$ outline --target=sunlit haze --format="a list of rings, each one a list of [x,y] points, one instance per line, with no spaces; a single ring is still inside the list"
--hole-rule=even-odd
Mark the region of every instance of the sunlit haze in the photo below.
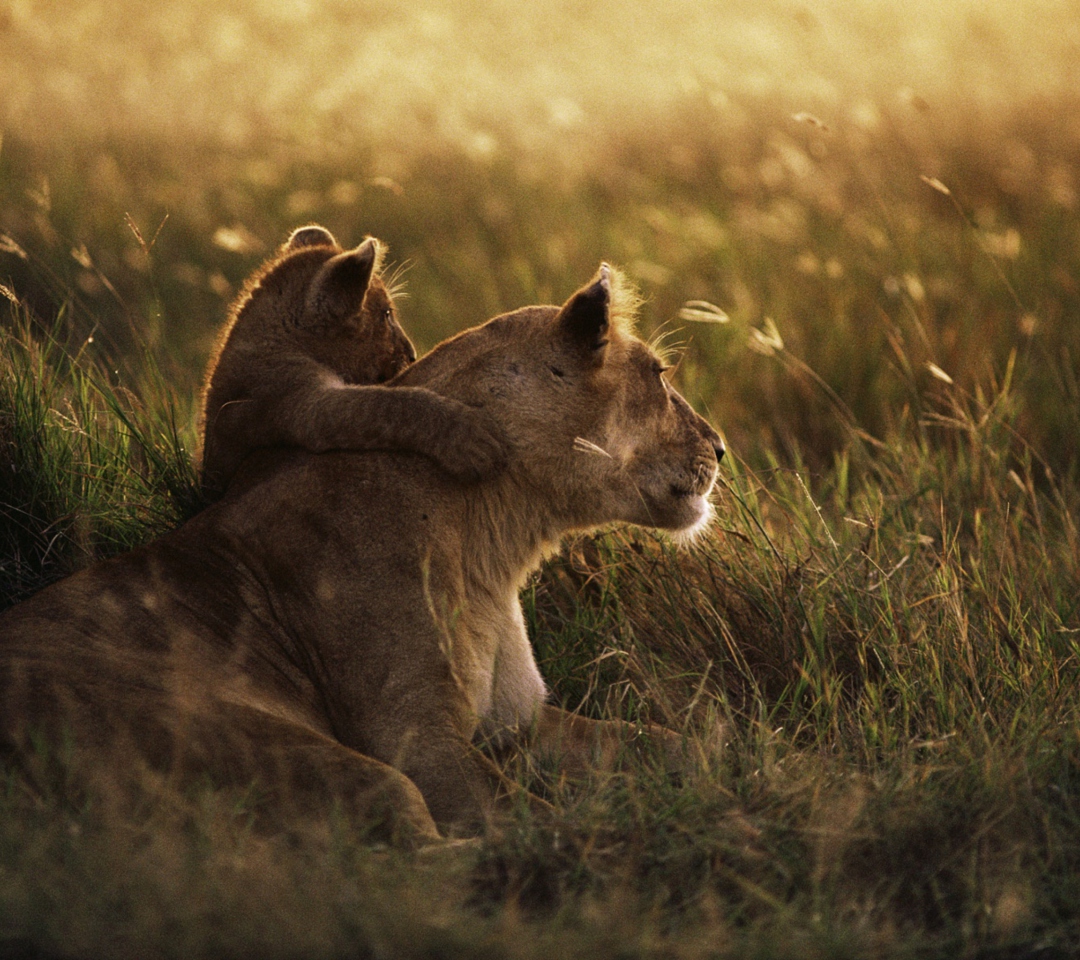
[[[666,0],[539,0],[421,0],[407,4],[378,0],[187,0],[114,2],[6,0],[0,7],[0,123],[26,137],[79,136],[137,130],[237,145],[268,137],[339,142],[373,139],[385,148],[412,147],[416,141],[451,141],[480,156],[508,149],[541,150],[589,141],[597,132],[648,119],[680,103],[705,103],[720,123],[738,127],[748,106],[764,98],[829,119],[844,115],[872,126],[882,106],[905,100],[970,114],[1036,95],[1047,96],[1080,89],[1080,7],[1072,0],[985,3],[980,0],[818,0],[814,2]]]

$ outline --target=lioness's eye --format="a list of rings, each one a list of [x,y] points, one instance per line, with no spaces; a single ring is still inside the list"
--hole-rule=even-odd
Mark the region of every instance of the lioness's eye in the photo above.
[[[383,313],[383,318],[384,322],[388,323],[391,321],[393,314],[392,308],[387,307]]]
[[[662,377],[667,371],[671,369],[670,366],[663,364],[656,360],[653,365],[653,373],[658,377]]]

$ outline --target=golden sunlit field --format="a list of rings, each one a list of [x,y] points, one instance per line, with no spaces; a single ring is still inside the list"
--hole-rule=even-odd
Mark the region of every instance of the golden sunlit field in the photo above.
[[[42,756],[37,777],[0,769],[0,957],[956,957],[1046,960],[1080,953],[1080,2],[580,0],[575,1],[176,0],[0,0],[0,605],[181,523],[201,506],[191,465],[198,384],[217,331],[244,278],[300,223],[321,222],[347,244],[378,235],[408,280],[398,312],[420,350],[508,308],[563,300],[606,260],[622,266],[645,294],[641,326],[676,362],[675,384],[728,439],[714,523],[694,547],[678,549],[642,530],[618,530],[568,543],[523,597],[539,661],[558,701],[589,714],[660,721],[684,732],[702,763],[696,775],[674,784],[645,765],[578,785],[545,770],[518,773],[556,805],[553,816],[506,815],[475,848],[421,859],[364,843],[362,825],[334,821],[267,838],[251,828],[251,807],[206,788],[186,795],[152,788],[133,806],[75,786],[79,758]]]

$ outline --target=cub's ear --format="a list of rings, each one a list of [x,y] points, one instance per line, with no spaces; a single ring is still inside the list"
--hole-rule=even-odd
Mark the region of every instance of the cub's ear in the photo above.
[[[286,250],[291,251],[307,247],[324,246],[338,247],[337,241],[327,229],[318,225],[313,224],[298,228],[292,232],[285,246]]]
[[[562,307],[557,317],[557,321],[567,339],[587,351],[590,356],[598,362],[602,359],[608,339],[611,286],[610,267],[603,262],[597,276],[592,282],[575,293]]]
[[[307,317],[317,324],[338,322],[359,311],[362,304],[376,263],[378,252],[378,242],[370,237],[355,249],[337,255],[328,260],[318,271],[307,294],[305,304]]]

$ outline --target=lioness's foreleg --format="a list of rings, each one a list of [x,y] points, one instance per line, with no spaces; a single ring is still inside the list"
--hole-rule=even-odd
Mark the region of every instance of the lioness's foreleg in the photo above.
[[[417,738],[408,750],[408,754],[395,764],[419,788],[436,823],[442,831],[455,835],[474,835],[482,831],[484,825],[498,806],[521,799],[534,808],[550,810],[550,805],[529,793],[504,775],[499,767],[461,736],[430,734],[421,740]]]
[[[432,700],[427,710],[413,700],[414,710],[410,713],[400,712],[401,720],[384,724],[379,736],[370,742],[371,752],[402,772],[419,790],[439,830],[447,835],[466,836],[480,834],[494,812],[501,806],[523,802],[535,810],[551,811],[550,804],[530,793],[509,777],[464,735],[469,726],[454,722],[454,713],[445,703]]]
[[[613,770],[628,752],[654,751],[669,773],[685,773],[690,765],[684,738],[676,732],[655,724],[637,725],[620,720],[593,720],[545,703],[538,712],[531,726],[523,735],[524,746],[544,761],[554,763],[561,771],[580,778],[595,770]]]

